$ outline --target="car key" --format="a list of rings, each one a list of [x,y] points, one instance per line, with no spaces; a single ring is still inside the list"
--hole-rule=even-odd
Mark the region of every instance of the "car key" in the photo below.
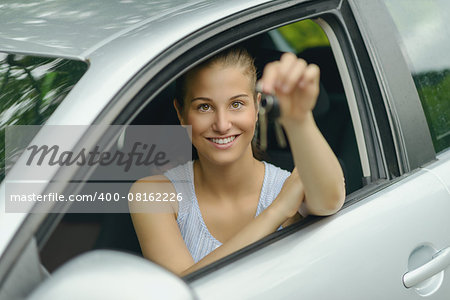
[[[276,138],[278,145],[282,148],[286,148],[287,144],[282,127],[278,119],[280,115],[280,110],[278,100],[274,95],[263,92],[261,85],[257,84],[256,88],[256,92],[261,93],[262,97],[260,105],[259,113],[260,139],[260,146],[262,150],[267,150],[267,125],[269,117],[274,120],[274,126]]]
[[[278,145],[282,148],[286,148],[287,144],[284,133],[282,129],[282,127],[278,119],[275,119],[274,125],[276,137]]]
[[[260,146],[261,150],[265,151],[267,148],[267,117],[266,110],[264,106],[260,106],[258,113],[258,124],[259,130]]]

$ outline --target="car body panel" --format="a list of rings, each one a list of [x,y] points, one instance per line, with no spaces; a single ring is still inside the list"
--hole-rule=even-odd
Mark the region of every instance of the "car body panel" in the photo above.
[[[27,216],[27,213],[21,213],[9,214],[5,213],[5,201],[4,196],[0,202],[0,259],[1,259],[5,250],[9,244],[12,239],[14,238],[15,234]],[[5,188],[4,184],[1,184],[0,189],[0,193],[5,196]]]
[[[146,0],[134,1],[123,0],[102,2],[84,0],[75,2],[67,0],[63,1],[46,1],[42,2],[16,1],[5,1],[0,6],[2,13],[2,26],[0,30],[0,51],[6,51],[24,53],[39,53],[45,55],[78,58],[86,58],[88,54],[126,33],[149,23],[153,23],[159,20],[171,20],[176,25],[184,15],[193,20],[198,19],[207,24],[230,14],[267,1],[235,1],[223,2],[203,0],[178,0],[150,1]],[[183,22],[183,28],[187,29],[196,30],[195,26],[185,26],[188,22]],[[169,31],[171,35],[184,36],[173,31]]]
[[[406,289],[402,283],[402,277],[408,270],[408,258],[411,252],[422,243],[432,245],[438,250],[450,246],[450,237],[447,233],[450,223],[448,216],[450,209],[450,195],[441,182],[432,174],[425,170],[420,170],[377,193],[340,211],[335,215],[322,220],[256,252],[232,263],[211,274],[193,281],[192,286],[200,299],[208,299],[212,295],[217,299],[298,299],[423,299],[412,289]],[[436,294],[431,295],[429,299],[444,299],[450,292],[450,282],[446,280]],[[450,168],[450,161],[446,161],[445,167]]]
[[[450,195],[450,164],[447,162],[450,162],[450,150],[448,149],[438,154],[437,157],[438,162],[437,163],[433,163],[429,165],[424,166],[424,168],[434,174],[442,183],[442,184],[446,186],[447,190]]]

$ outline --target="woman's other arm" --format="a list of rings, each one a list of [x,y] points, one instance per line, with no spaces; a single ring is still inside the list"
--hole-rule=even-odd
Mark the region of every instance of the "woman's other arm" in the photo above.
[[[293,173],[286,181],[277,197],[270,206],[250,222],[235,235],[195,264],[185,244],[178,226],[175,212],[156,212],[137,213],[132,210],[138,210],[141,203],[130,202],[130,209],[133,222],[140,244],[143,256],[181,276],[188,274],[232,253],[276,231],[280,226],[294,216],[304,197],[302,186],[297,173]],[[175,191],[172,184],[163,176],[151,176],[134,183],[129,193],[137,194],[163,192],[171,193]],[[163,180],[167,184],[161,184]]]
[[[176,220],[176,214],[175,210],[171,211],[167,202],[165,207],[153,203],[133,201],[129,203],[130,212],[135,230],[138,238],[143,256],[147,258],[177,274],[190,267],[194,262],[183,240]],[[175,193],[175,189],[169,180],[164,176],[150,176],[142,179],[133,184],[129,192],[134,195],[133,200],[139,195],[154,193]]]

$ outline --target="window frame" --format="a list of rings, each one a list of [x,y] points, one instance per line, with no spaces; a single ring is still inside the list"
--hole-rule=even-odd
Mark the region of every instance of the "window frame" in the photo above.
[[[388,130],[387,138],[381,139],[376,120],[383,118],[387,121],[387,115],[384,106],[379,106],[376,117],[372,105],[373,93],[381,94],[377,87],[368,88],[366,84],[366,74],[362,72],[365,65],[361,64],[354,42],[344,21],[339,6],[339,1],[322,1],[313,3],[301,3],[288,7],[284,7],[277,2],[261,5],[220,21],[181,41],[172,47],[163,55],[150,62],[142,72],[141,78],[149,78],[147,84],[134,98],[120,115],[114,119],[114,124],[123,124],[129,121],[165,87],[168,81],[187,69],[227,47],[266,31],[305,19],[312,19],[321,16],[335,31],[336,35],[346,59],[353,88],[357,100],[367,147],[371,176],[367,179],[368,185],[348,196],[345,206],[348,206],[372,194],[386,185],[393,176],[400,174],[395,168],[397,162],[395,157],[391,156],[387,158],[395,161],[389,165],[394,166],[392,172],[388,171],[384,152],[394,149],[393,140]],[[276,232],[197,271],[183,278],[187,281],[191,282],[210,273],[215,270],[297,231],[321,219],[321,217],[310,216],[302,222],[290,226],[281,231]],[[164,65],[165,73],[163,74],[155,70],[158,65]],[[174,54],[181,51],[182,45],[189,49],[185,50],[182,56]],[[201,42],[197,41],[202,35],[206,36]],[[368,58],[364,63],[372,67]],[[192,46],[193,40],[198,45]]]
[[[348,196],[344,208],[372,194],[390,184],[390,180],[398,174],[396,157],[385,153],[391,153],[394,146],[390,128],[379,128],[380,121],[386,121],[388,117],[381,97],[373,97],[381,94],[378,85],[367,85],[367,80],[375,77],[371,62],[358,32],[351,32],[343,15],[347,13],[338,0],[324,0],[312,3],[303,1],[292,2],[276,1],[257,6],[221,20],[192,34],[170,47],[162,54],[147,64],[122,90],[107,106],[97,118],[95,124],[127,124],[158,94],[179,74],[199,62],[229,46],[266,31],[304,19],[323,18],[333,29],[347,62],[348,69],[358,106],[366,142],[371,175],[366,186]],[[217,269],[258,250],[308,226],[323,217],[310,216],[303,221],[268,236],[185,277],[186,281],[190,282],[206,275]],[[42,234],[42,228],[54,228],[54,224],[60,217],[50,214],[37,232],[38,242],[49,234]],[[378,99],[377,106],[373,105],[373,98]],[[126,107],[122,111],[116,107]],[[387,169],[390,164],[394,170]]]

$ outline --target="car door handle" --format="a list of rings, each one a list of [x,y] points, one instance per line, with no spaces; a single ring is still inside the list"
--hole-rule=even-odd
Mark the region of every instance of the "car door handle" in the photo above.
[[[438,252],[434,255],[430,261],[419,267],[413,270],[406,273],[403,277],[403,281],[404,285],[408,288],[412,287],[421,282],[431,277],[444,270],[448,266],[450,265],[450,246]]]

